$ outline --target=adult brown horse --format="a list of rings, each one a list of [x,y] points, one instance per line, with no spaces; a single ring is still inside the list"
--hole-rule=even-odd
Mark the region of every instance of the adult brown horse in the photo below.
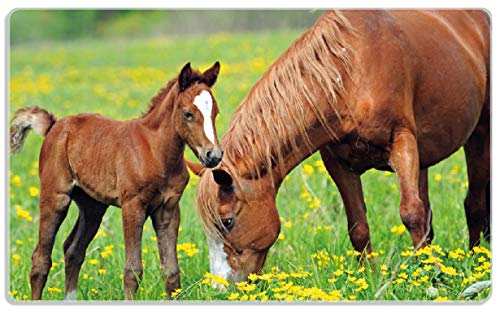
[[[122,208],[122,213],[125,247],[124,286],[127,299],[131,299],[138,286],[137,277],[142,277],[141,242],[144,221],[150,215],[157,236],[159,253],[168,297],[172,291],[180,287],[180,279],[176,248],[180,213],[178,204],[189,178],[183,156],[186,142],[206,167],[214,167],[221,161],[222,153],[215,133],[214,120],[219,110],[210,90],[218,75],[220,66],[217,61],[212,67],[203,73],[192,70],[189,63],[183,67],[178,77],[170,81],[151,101],[147,111],[140,118],[122,122],[105,118],[99,115],[83,114],[66,117],[58,121],[47,111],[34,106],[16,111],[12,122],[10,142],[11,152],[19,152],[30,129],[45,137],[39,157],[40,193],[40,208],[39,241],[33,254],[30,281],[33,299],[40,299],[51,265],[51,254],[56,234],[67,213],[71,200],[75,201],[79,208],[79,217],[72,231],[64,242],[65,264],[65,298],[76,299],[77,293],[78,277],[87,247],[97,232],[103,216],[110,204]]]
[[[370,168],[395,171],[400,187],[400,216],[411,235],[416,249],[430,243],[431,212],[427,195],[427,168],[443,160],[464,145],[467,161],[470,186],[465,204],[471,246],[479,241],[480,231],[488,229],[487,190],[490,178],[489,161],[489,58],[489,16],[483,11],[395,11],[328,11],[283,53],[255,85],[234,114],[229,128],[221,143],[226,153],[218,169],[204,172],[198,186],[197,197],[198,208],[209,242],[212,273],[238,281],[245,279],[250,272],[258,272],[262,267],[269,249],[275,241],[280,231],[280,222],[275,203],[277,192],[285,176],[303,160],[318,150],[344,201],[350,237],[355,250],[371,252],[369,229],[366,218],[360,175]]]

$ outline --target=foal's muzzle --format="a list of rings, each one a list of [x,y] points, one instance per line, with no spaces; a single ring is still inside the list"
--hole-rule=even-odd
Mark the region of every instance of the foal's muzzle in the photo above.
[[[212,168],[218,165],[222,159],[223,155],[223,151],[220,148],[216,147],[214,148],[208,148],[204,150],[200,155],[199,153],[199,158],[204,167],[211,168]]]

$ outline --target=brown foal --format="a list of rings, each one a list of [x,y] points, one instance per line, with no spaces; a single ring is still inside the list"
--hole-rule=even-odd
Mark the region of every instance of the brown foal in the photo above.
[[[33,300],[41,299],[51,264],[51,255],[56,234],[67,213],[71,200],[75,201],[79,209],[79,217],[72,231],[64,242],[65,264],[65,299],[76,299],[78,278],[87,247],[97,232],[108,205],[121,206],[125,246],[124,289],[126,298],[131,300],[138,287],[138,280],[142,279],[141,242],[144,221],[150,216],[155,230],[167,296],[181,285],[176,248],[180,215],[179,201],[189,179],[183,155],[187,143],[205,167],[213,167],[221,161],[222,153],[216,135],[214,123],[218,108],[210,89],[217,79],[220,67],[217,61],[212,67],[203,73],[192,70],[189,63],[183,67],[178,77],[170,81],[151,101],[147,111],[140,118],[126,121],[111,120],[95,114],[84,114],[69,116],[57,121],[51,113],[37,107],[28,107],[15,112],[10,131],[10,148],[12,153],[20,152],[30,128],[45,137],[39,157],[40,203],[39,241],[33,254],[30,281]]]

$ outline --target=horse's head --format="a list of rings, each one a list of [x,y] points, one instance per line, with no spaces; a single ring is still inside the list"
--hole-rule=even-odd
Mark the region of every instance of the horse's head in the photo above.
[[[271,183],[266,177],[250,180],[241,178],[235,179],[224,167],[212,170],[204,169],[197,190],[197,201],[198,211],[208,238],[210,257],[210,269],[212,274],[219,275],[236,282],[246,280],[249,274],[259,272],[263,267],[268,250],[275,243],[280,231],[280,222],[275,203],[275,190]]]
[[[186,142],[200,160],[204,166],[210,168],[214,167],[221,161],[223,153],[219,145],[216,133],[215,124],[215,118],[219,111],[215,100],[210,89],[216,81],[220,70],[220,65],[217,61],[211,68],[202,73],[192,70],[189,63],[183,67],[177,79],[179,91],[173,117],[173,122],[178,133]]]

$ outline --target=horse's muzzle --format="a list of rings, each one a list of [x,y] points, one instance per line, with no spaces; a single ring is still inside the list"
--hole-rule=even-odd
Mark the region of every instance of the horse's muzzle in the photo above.
[[[203,153],[198,156],[200,160],[203,165],[204,166],[208,168],[212,168],[218,165],[222,159],[223,155],[223,151],[220,148],[216,147],[214,148],[210,148],[206,149]]]

